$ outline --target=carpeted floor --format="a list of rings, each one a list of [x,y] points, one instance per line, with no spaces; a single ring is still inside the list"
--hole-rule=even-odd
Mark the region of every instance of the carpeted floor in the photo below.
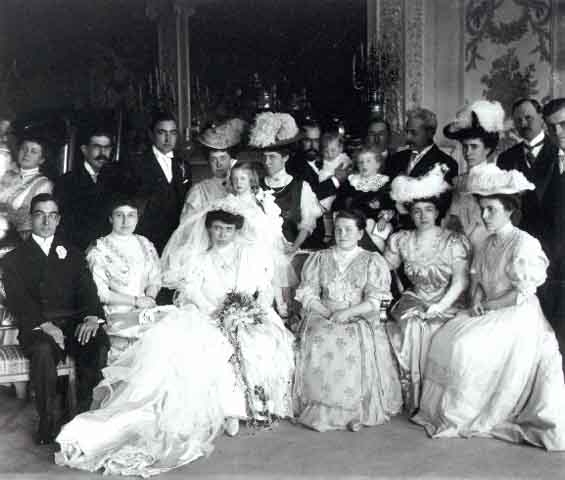
[[[565,453],[549,453],[535,447],[508,444],[502,441],[486,439],[458,439],[430,440],[422,429],[401,416],[384,425],[364,430],[358,433],[342,432],[318,433],[284,422],[267,431],[243,429],[236,438],[221,437],[217,439],[215,451],[207,457],[158,478],[256,479],[317,478],[450,478],[565,479]],[[35,427],[35,414],[31,402],[18,401],[10,388],[0,386],[0,478],[73,479],[110,478],[59,467],[53,464],[54,447],[40,447],[33,444],[32,437]]]

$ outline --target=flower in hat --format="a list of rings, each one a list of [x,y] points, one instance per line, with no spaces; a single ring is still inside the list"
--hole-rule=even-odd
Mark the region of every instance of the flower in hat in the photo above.
[[[262,149],[276,147],[290,144],[295,142],[299,139],[300,135],[296,122],[290,114],[282,113],[265,112],[258,115],[251,130],[249,140],[249,145],[256,148]]]
[[[207,129],[198,137],[198,141],[206,147],[217,150],[226,150],[240,143],[244,131],[247,123],[237,117],[220,124]]]

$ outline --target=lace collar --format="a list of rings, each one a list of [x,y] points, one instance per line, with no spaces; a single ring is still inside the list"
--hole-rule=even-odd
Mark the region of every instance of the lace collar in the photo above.
[[[351,186],[356,190],[364,192],[372,192],[380,190],[389,180],[389,177],[386,175],[377,173],[368,177],[363,177],[359,174],[353,174],[348,177],[348,180]]]

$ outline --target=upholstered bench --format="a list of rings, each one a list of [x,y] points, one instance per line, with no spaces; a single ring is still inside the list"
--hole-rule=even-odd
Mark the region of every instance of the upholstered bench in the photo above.
[[[16,343],[2,345],[0,341],[0,384],[15,384],[18,397],[25,397],[25,387],[29,381],[29,361],[23,354],[22,348]],[[69,416],[73,416],[76,410],[76,375],[74,362],[71,357],[67,357],[64,361],[60,362],[57,368],[57,372],[58,376],[68,376],[67,398],[66,399]],[[0,325],[0,339],[8,338],[17,339],[17,328],[12,325]]]

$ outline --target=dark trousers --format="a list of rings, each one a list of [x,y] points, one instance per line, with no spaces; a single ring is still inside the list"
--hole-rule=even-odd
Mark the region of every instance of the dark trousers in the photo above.
[[[563,358],[563,370],[565,374],[565,259],[556,259],[550,261],[550,266],[548,270],[548,277],[544,285],[538,291],[538,295],[543,312],[554,330],[558,341],[561,354]]]
[[[57,380],[56,368],[58,363],[65,358],[66,353],[75,359],[77,379],[77,405],[79,413],[88,410],[92,399],[92,390],[102,378],[101,370],[106,366],[108,350],[110,345],[109,340],[104,329],[100,327],[95,337],[83,346],[75,339],[74,328],[62,328],[65,336],[65,351],[61,350],[52,337],[41,330],[33,330],[20,339],[25,354],[30,360],[30,380],[36,395],[36,405],[40,418],[44,418],[53,414],[55,407]]]

